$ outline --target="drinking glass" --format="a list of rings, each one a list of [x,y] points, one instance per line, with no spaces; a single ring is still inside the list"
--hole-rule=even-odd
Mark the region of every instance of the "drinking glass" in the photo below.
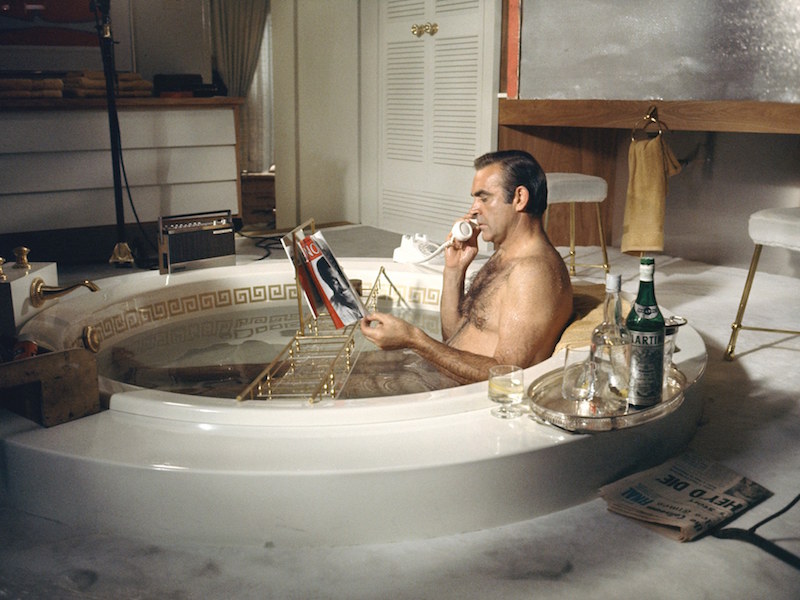
[[[602,400],[601,410],[606,414],[624,412],[627,407],[627,400],[629,381],[630,359],[630,344],[606,345],[602,352],[602,360],[598,360],[596,355],[595,361],[601,374],[599,380],[601,386],[599,393]]]
[[[565,399],[579,402],[591,400],[600,394],[600,372],[594,359],[591,344],[581,343],[573,343],[566,346],[562,384],[562,395]]]
[[[521,402],[524,388],[523,371],[520,367],[513,365],[498,365],[490,368],[488,381],[489,399],[501,405],[491,410],[491,414],[496,417],[506,419],[517,417],[521,414],[520,408],[514,405]]]

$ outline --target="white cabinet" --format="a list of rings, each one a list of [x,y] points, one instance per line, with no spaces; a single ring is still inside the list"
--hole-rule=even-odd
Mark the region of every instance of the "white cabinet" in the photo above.
[[[18,108],[0,110],[0,172],[2,176],[0,199],[4,217],[0,223],[0,234],[114,225],[116,221],[108,116],[104,106],[62,109],[56,102],[40,109]],[[236,128],[238,99],[197,99],[186,105],[163,103],[153,100],[120,106],[119,115],[125,172],[139,219],[143,222],[155,222],[159,216],[221,210],[239,213],[239,177]],[[133,223],[135,218],[124,190],[125,223]]]
[[[380,3],[378,47],[378,108],[379,202],[377,219],[380,227],[399,232],[423,232],[442,240],[454,220],[465,213],[471,203],[469,196],[474,158],[496,147],[496,113],[499,64],[499,32],[501,5],[497,0],[390,0]]]

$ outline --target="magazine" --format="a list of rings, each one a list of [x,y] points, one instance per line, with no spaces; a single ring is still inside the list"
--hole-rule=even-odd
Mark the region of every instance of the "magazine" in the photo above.
[[[282,237],[282,242],[297,271],[299,281],[307,302],[315,316],[324,311],[328,313],[337,329],[356,323],[366,315],[366,310],[361,300],[338,262],[321,232],[306,236],[299,232]]]
[[[681,541],[689,541],[734,518],[771,496],[772,492],[755,482],[713,461],[708,460],[693,452],[687,452],[651,469],[630,476],[600,488],[600,495],[607,503],[610,511],[639,520],[665,535]]]
[[[302,294],[305,300],[315,319],[319,316],[319,307],[323,306],[323,301],[317,289],[313,284],[311,279],[310,268],[300,247],[300,242],[304,237],[302,231],[297,231],[293,234],[287,234],[281,238],[281,242],[289,259],[293,264],[298,282],[302,290]]]

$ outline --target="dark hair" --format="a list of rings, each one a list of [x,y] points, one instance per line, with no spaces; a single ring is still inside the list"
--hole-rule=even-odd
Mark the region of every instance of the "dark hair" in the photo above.
[[[338,280],[334,274],[331,266],[328,261],[324,258],[320,258],[317,262],[317,270],[320,275],[327,284],[332,287],[334,280]]]
[[[474,160],[474,169],[479,170],[494,164],[501,164],[503,176],[503,184],[506,194],[506,202],[511,203],[517,186],[523,186],[529,191],[530,199],[524,211],[535,216],[542,216],[547,207],[547,189],[546,176],[542,168],[532,155],[527,152],[519,150],[503,150],[485,154]]]

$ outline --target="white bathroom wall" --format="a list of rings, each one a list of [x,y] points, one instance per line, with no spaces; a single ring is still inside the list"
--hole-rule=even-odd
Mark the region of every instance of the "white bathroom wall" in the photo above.
[[[299,0],[298,5],[298,117],[300,185],[300,219],[313,217],[319,222],[345,221],[359,222],[358,203],[359,176],[358,165],[359,104],[358,55],[359,45],[358,0],[341,0],[321,2],[317,0]]]
[[[359,222],[359,82],[358,78],[359,26],[358,0],[284,0],[272,4],[274,107],[276,181],[276,215],[278,228],[292,228],[311,217],[318,223],[338,221]]]

